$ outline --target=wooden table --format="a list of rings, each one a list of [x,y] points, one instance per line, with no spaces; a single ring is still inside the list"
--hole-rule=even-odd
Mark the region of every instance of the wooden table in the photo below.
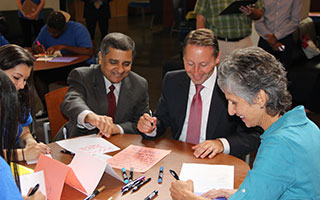
[[[106,189],[94,198],[97,199],[106,200],[112,195],[113,199],[134,200],[139,200],[143,199],[155,189],[159,191],[158,196],[154,199],[163,200],[169,200],[171,199],[169,190],[171,183],[174,179],[168,171],[169,169],[173,169],[179,174],[183,163],[196,163],[215,164],[234,165],[234,187],[237,189],[244,179],[250,167],[243,161],[230,155],[224,154],[220,154],[212,159],[198,159],[193,156],[193,152],[191,148],[192,145],[179,141],[163,138],[152,140],[143,140],[140,135],[125,134],[121,135],[116,135],[107,140],[116,145],[121,149],[123,149],[131,144],[136,145],[171,150],[171,153],[159,162],[144,174],[147,178],[151,177],[153,179],[138,191],[132,194],[129,192],[121,197],[121,187],[125,184],[105,173],[104,174],[98,186],[106,185]],[[72,159],[72,155],[64,154],[60,153],[61,147],[55,143],[50,143],[49,145],[52,150],[52,157],[68,165]],[[79,192],[68,185],[65,184],[61,199],[63,200],[84,199],[85,195]],[[157,184],[160,165],[164,167],[163,184]],[[140,177],[142,174],[134,172],[134,179]],[[119,176],[122,177],[121,170],[117,169],[114,169]],[[110,153],[108,155],[115,155],[119,151]]]
[[[70,66],[76,64],[83,62],[91,58],[89,57],[91,56],[83,55],[73,55],[69,57],[76,57],[78,58],[70,62],[57,62],[35,61],[34,64],[34,71],[46,70],[53,69]]]

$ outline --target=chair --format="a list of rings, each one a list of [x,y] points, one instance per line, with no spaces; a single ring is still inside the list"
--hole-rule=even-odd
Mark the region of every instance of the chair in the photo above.
[[[45,143],[49,143],[49,131],[50,129],[51,136],[51,140],[55,137],[60,128],[68,121],[68,117],[64,116],[60,109],[60,105],[63,101],[66,93],[69,87],[64,87],[51,91],[45,95],[45,99],[47,107],[48,116],[49,122],[47,122],[43,123],[43,126]],[[66,140],[66,133],[64,128],[64,137]]]

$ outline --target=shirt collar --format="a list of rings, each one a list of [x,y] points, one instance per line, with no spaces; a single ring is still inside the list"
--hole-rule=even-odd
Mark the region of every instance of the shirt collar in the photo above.
[[[216,65],[212,74],[202,85],[203,86],[205,87],[203,88],[209,88],[207,89],[213,90],[213,88],[214,88],[217,77],[217,71],[216,67],[217,69]],[[195,88],[195,84],[192,81],[193,80],[190,80],[191,82],[190,87],[191,85],[194,89]]]
[[[112,84],[105,76],[103,76],[106,88],[106,93],[107,93],[111,90],[109,88]],[[113,84],[115,87],[115,89],[116,91],[120,91],[121,84],[122,82]]]

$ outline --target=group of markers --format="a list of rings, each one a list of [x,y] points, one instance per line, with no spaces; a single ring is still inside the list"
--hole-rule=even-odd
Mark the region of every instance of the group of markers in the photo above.
[[[121,188],[122,194],[123,195],[130,191],[130,189],[132,193],[135,192],[140,189],[140,188],[151,180],[151,177],[145,180],[145,176],[142,176],[134,180],[133,179],[133,168],[130,169],[130,175],[128,179],[125,168],[122,168],[122,174],[124,181],[127,184]],[[154,190],[152,193],[147,196],[144,200],[151,200],[158,194],[158,190]],[[161,184],[163,179],[163,166],[161,166],[159,172],[158,183]],[[175,171],[174,171],[170,169],[169,171],[176,180],[179,180],[179,178]]]

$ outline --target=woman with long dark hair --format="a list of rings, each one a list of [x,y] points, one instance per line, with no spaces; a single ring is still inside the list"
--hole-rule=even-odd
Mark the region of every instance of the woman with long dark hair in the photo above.
[[[21,148],[17,149],[17,157],[19,161],[28,160],[28,161],[37,159],[41,153],[50,153],[50,148],[46,145],[42,143],[37,143],[30,132],[29,126],[32,122],[32,118],[30,112],[31,108],[30,107],[29,93],[28,80],[32,71],[33,67],[33,57],[26,51],[21,47],[17,45],[12,44],[8,44],[0,47],[0,67],[6,74],[10,79],[15,86],[18,93],[18,97],[20,106],[19,112],[20,116],[18,120],[19,124],[16,146]]]
[[[19,102],[17,94],[15,87],[5,73],[0,69],[0,143],[1,147],[0,156],[1,154],[0,161],[0,200],[13,199],[22,199],[21,195],[18,188],[20,185],[19,179],[19,175],[17,171],[16,163],[17,159],[17,152],[15,148],[16,140],[16,134],[18,127],[20,110],[19,109]],[[23,197],[23,199],[45,199],[44,195],[38,190],[35,194],[27,197]],[[9,166],[12,161],[13,165],[14,180]],[[7,159],[7,164],[6,161],[4,159]]]

